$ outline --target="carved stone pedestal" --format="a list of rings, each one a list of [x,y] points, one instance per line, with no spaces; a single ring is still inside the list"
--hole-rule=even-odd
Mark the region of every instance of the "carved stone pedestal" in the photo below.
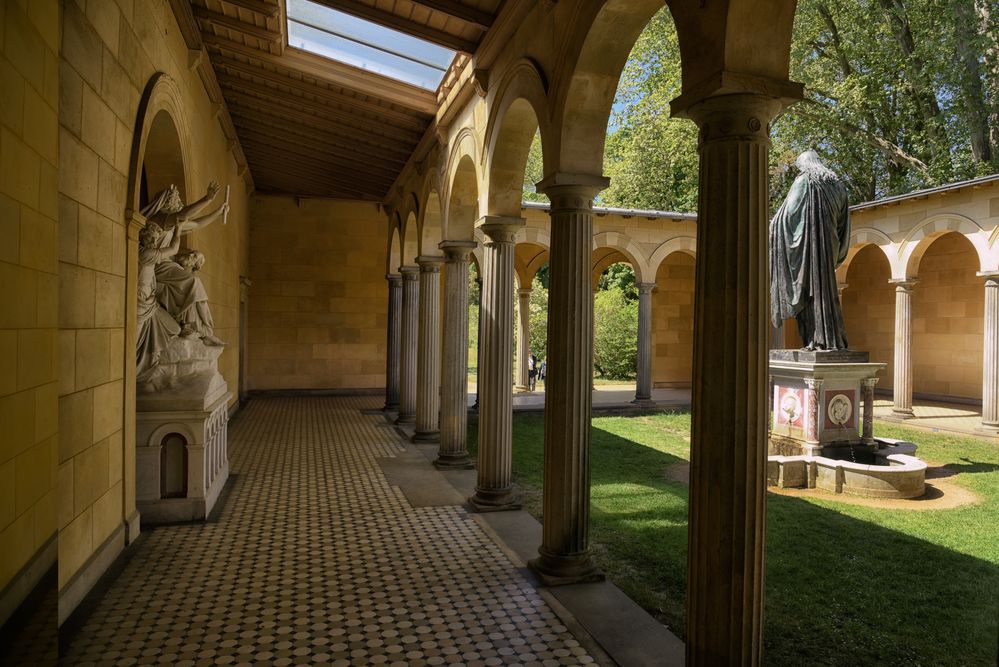
[[[825,446],[841,443],[861,443],[873,445],[873,387],[877,380],[876,374],[885,368],[885,363],[871,363],[867,352],[843,350],[835,351],[775,350],[770,353],[770,375],[773,382],[773,411],[769,454],[782,456],[818,455]]]
[[[217,369],[217,359],[223,348],[206,346],[197,339],[175,339],[163,353],[152,377],[140,378],[136,407],[136,502],[143,524],[157,524],[207,519],[228,478],[227,437],[228,405],[232,394]]]

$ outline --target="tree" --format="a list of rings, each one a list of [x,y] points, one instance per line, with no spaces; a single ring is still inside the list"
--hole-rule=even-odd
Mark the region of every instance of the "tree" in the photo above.
[[[608,289],[602,291],[598,291],[594,298],[594,333],[593,350],[594,368],[603,377],[610,379],[632,379],[636,376],[637,348],[638,309],[637,301],[629,302],[620,289]]]
[[[547,332],[548,310],[548,289],[535,277],[532,286],[530,301],[530,316],[529,320],[530,330],[530,350],[538,358],[539,362],[547,357]]]
[[[598,290],[616,289],[622,292],[625,300],[629,302],[637,300],[638,296],[635,274],[630,264],[619,262],[610,265],[605,269],[598,282]]]

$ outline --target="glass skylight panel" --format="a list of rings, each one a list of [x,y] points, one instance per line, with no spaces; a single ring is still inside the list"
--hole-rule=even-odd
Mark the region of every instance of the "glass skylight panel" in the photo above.
[[[455,52],[417,38],[306,0],[287,0],[288,32],[288,45],[430,90],[436,90],[455,56]]]

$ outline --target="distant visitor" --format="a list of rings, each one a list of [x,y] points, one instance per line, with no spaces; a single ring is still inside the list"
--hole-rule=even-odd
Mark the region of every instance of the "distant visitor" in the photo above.
[[[784,320],[795,317],[805,350],[842,350],[848,347],[835,273],[836,269],[846,258],[849,246],[850,226],[847,190],[838,176],[821,162],[816,152],[809,149],[797,157],[796,165],[801,172],[794,182],[785,200],[770,223],[769,233],[770,247],[771,313],[773,325],[779,327]]]

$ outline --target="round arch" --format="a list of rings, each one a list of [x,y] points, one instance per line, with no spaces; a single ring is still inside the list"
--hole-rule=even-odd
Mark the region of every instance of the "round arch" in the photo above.
[[[625,258],[635,272],[636,281],[640,283],[650,280],[652,275],[644,262],[643,254],[631,238],[618,232],[603,232],[593,236],[592,247],[594,253],[603,248],[614,250]],[[605,265],[600,273],[607,267]]]
[[[530,287],[538,271],[543,266],[549,261],[549,251],[547,247],[528,241],[519,241],[515,246],[515,258],[514,267],[519,285]]]
[[[893,276],[898,273],[892,259],[897,258],[897,253],[893,252],[895,245],[888,236],[879,230],[870,228],[853,229],[850,236],[850,242],[847,257],[836,270],[837,279],[839,283],[845,283],[849,268],[857,254],[868,245],[876,245],[887,260]]]
[[[653,253],[648,263],[649,275],[653,277],[657,275],[661,263],[671,254],[675,252],[682,252],[696,259],[696,238],[692,236],[679,236],[668,240],[659,245]]]
[[[500,86],[496,101],[491,107],[485,134],[486,151],[482,157],[488,179],[486,186],[487,196],[486,210],[490,215],[520,216],[525,171],[530,149],[536,134],[540,131],[543,160],[550,160],[550,128],[545,81],[536,65],[528,59],[521,59],[509,70]]]
[[[127,217],[141,209],[144,186],[148,197],[172,184],[176,185],[184,199],[190,190],[189,158],[191,151],[189,139],[190,133],[183,107],[182,96],[178,85],[170,76],[162,72],[157,72],[148,81],[140,100],[132,142],[125,203]]]
[[[950,232],[957,232],[964,236],[974,247],[979,264],[976,270],[981,271],[991,268],[995,261],[989,248],[987,235],[974,220],[958,214],[941,214],[929,218],[911,230],[901,244],[898,260],[893,268],[901,271],[900,276],[893,271],[893,278],[900,279],[917,278],[920,262],[928,247],[939,237]]]
[[[389,227],[388,244],[386,255],[387,264],[386,269],[387,274],[397,273],[402,263],[402,248],[401,225],[399,221],[399,215],[395,212],[389,219],[388,223]]]
[[[448,199],[443,222],[442,237],[447,240],[474,240],[475,223],[479,216],[479,207],[478,176],[472,155],[463,154],[454,166],[450,182]]]
[[[401,266],[417,266],[416,258],[419,256],[419,234],[417,218],[415,211],[409,211],[406,215],[401,234],[402,241],[401,262]]]

